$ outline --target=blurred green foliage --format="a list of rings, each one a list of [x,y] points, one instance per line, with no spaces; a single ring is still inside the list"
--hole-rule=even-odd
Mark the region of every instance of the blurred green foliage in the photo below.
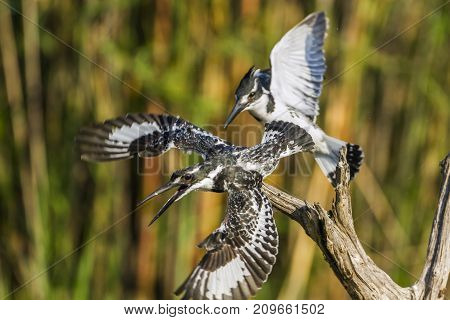
[[[261,130],[249,115],[240,115],[236,122],[239,126],[226,132],[218,129],[233,104],[235,86],[251,65],[267,67],[270,50],[282,35],[311,12],[324,9],[331,21],[325,48],[328,67],[321,103],[320,124],[329,134],[362,145],[366,155],[365,164],[354,182],[353,206],[357,231],[366,249],[374,260],[401,285],[410,285],[421,272],[438,193],[439,179],[438,163],[449,150],[449,7],[445,6],[421,20],[446,1],[287,1],[242,0],[238,1],[141,1],[135,0],[91,1],[18,0],[6,2],[26,17],[0,3],[0,297],[19,299],[136,299],[173,298],[172,292],[186,277],[204,253],[194,246],[218,225],[224,210],[225,195],[196,193],[177,203],[164,218],[149,229],[147,223],[165,199],[161,197],[137,212],[128,215],[137,201],[167,179],[167,173],[197,159],[170,152],[161,158],[102,164],[87,164],[80,161],[74,145],[74,138],[80,127],[130,112],[167,112],[177,114],[198,125],[207,127],[238,144],[256,144]],[[298,225],[276,214],[281,240],[278,260],[271,277],[255,298],[347,299],[347,295],[318,250]],[[309,156],[299,155],[283,162],[278,173],[266,180],[300,197],[329,207],[333,196],[332,189]],[[286,168],[301,165],[302,174],[281,174]]]

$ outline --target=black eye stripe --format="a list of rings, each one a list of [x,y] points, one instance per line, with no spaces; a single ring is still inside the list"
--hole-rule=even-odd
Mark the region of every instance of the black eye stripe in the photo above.
[[[263,91],[261,87],[262,86],[258,86],[256,90],[254,91],[252,91],[248,94],[247,99],[253,101],[258,99],[262,96],[263,92]]]

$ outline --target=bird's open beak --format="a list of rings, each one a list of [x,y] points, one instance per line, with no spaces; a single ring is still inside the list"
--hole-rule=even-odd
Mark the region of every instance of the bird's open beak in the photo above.
[[[175,194],[168,200],[151,221],[148,226],[152,225],[173,203],[185,195],[189,188],[188,186],[180,186]],[[144,199],[140,202],[137,204],[136,209],[140,207],[148,201],[153,198],[173,188],[178,186],[178,185],[170,181],[169,182],[165,184],[149,195]]]
[[[177,186],[171,181],[168,182],[147,196],[141,201],[137,204],[136,209],[140,207],[146,203],[146,202],[155,197]]]
[[[238,102],[236,102],[224,125],[224,128],[227,128],[228,126],[234,119],[239,113],[245,109],[245,104],[242,104]]]
[[[177,190],[177,191],[163,206],[154,217],[151,221],[148,226],[151,226],[172,204],[183,196],[185,196],[184,195],[188,189],[188,187],[183,187],[185,186],[181,187]]]

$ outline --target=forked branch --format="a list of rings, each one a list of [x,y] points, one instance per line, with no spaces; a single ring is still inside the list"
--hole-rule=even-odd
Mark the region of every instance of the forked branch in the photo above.
[[[450,269],[450,153],[441,163],[441,171],[443,178],[437,210],[434,219],[429,242],[425,265],[420,279],[413,286],[404,288],[395,283],[384,271],[380,269],[366,253],[361,244],[355,232],[352,214],[351,198],[349,188],[349,170],[345,155],[345,150],[342,150],[337,173],[337,186],[335,190],[336,194],[331,210],[327,211],[318,204],[310,204],[281,191],[273,186],[264,184],[263,189],[275,207],[301,225],[307,233],[318,245],[335,274],[353,299],[443,299]]]

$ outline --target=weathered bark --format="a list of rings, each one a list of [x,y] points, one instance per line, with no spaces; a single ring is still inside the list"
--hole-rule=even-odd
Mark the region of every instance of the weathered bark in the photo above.
[[[352,215],[351,198],[349,188],[349,172],[348,165],[345,160],[345,152],[343,149],[337,175],[338,182],[335,190],[336,196],[331,210],[327,211],[318,204],[310,204],[281,191],[270,185],[264,184],[263,189],[275,208],[279,210],[301,225],[309,236],[316,242],[336,275],[351,297],[355,299],[443,299],[450,269],[450,153],[441,163],[443,179],[438,206],[433,224],[429,242],[425,267],[419,280],[410,287],[404,288],[395,283],[384,271],[380,269],[366,253],[361,244],[355,232]]]

